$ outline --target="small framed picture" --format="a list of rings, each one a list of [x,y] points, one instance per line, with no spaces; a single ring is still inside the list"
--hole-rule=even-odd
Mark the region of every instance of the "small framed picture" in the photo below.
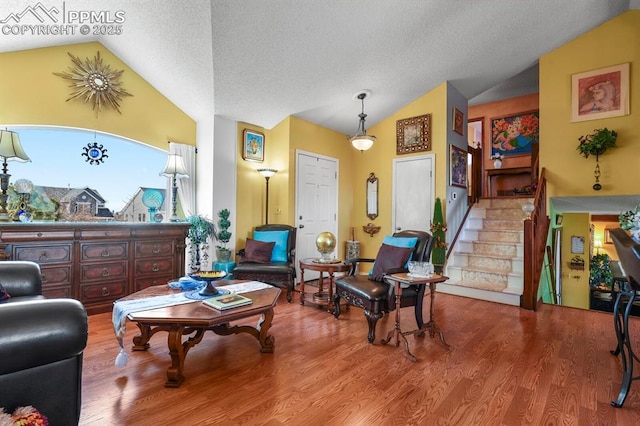
[[[397,149],[397,155],[431,150],[431,113],[425,115],[398,120],[396,127]]]
[[[243,143],[242,158],[247,161],[264,162],[264,149],[265,139],[264,134],[248,129],[244,129],[243,136]]]
[[[629,62],[617,65],[572,75],[571,114],[571,121],[575,122],[627,115],[629,114]]]
[[[453,145],[450,145],[450,184],[453,186],[465,188],[467,187],[467,151]]]
[[[453,111],[453,131],[461,135],[464,135],[464,113],[456,108],[454,106]]]

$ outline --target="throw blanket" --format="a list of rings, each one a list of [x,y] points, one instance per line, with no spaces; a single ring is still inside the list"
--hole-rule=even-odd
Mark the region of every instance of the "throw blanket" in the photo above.
[[[115,301],[112,314],[112,321],[116,338],[121,349],[115,359],[115,365],[121,368],[125,367],[128,361],[128,356],[124,348],[124,339],[126,328],[126,321],[127,317],[130,313],[144,311],[164,307],[196,302],[196,300],[188,299],[183,292],[166,295],[127,301]],[[224,288],[234,294],[249,292],[271,287],[270,285],[260,282],[253,281],[249,282],[226,286]]]

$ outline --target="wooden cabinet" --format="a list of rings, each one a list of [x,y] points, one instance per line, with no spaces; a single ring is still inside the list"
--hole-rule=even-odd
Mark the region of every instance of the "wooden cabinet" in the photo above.
[[[43,278],[43,292],[46,297],[71,297],[82,301],[89,313],[105,312],[110,310],[114,300],[153,285],[163,285],[171,280],[184,275],[185,251],[185,239],[190,225],[186,223],[166,223],[162,224],[140,223],[135,224],[117,223],[32,223],[28,224],[8,223],[0,225],[0,249],[4,249],[10,260],[24,260],[33,261],[40,264]]]

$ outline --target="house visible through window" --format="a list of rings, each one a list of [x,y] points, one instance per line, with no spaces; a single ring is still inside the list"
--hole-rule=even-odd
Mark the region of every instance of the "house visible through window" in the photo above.
[[[31,161],[26,163],[13,162],[10,169],[11,173],[8,206],[9,213],[16,216],[19,208],[20,198],[14,191],[13,183],[19,179],[27,179],[35,184],[29,199],[28,209],[34,220],[85,221],[109,221],[144,222],[149,219],[148,208],[142,199],[146,191],[153,190],[155,204],[162,203],[155,211],[165,217],[169,217],[170,200],[165,200],[168,179],[160,174],[166,162],[167,152],[132,140],[98,132],[71,129],[39,128],[11,128],[19,134],[22,146]],[[104,162],[91,164],[89,156],[82,154],[95,144],[102,150]]]

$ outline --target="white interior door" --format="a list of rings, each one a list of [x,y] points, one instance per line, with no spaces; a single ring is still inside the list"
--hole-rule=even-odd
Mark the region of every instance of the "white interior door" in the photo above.
[[[434,154],[393,159],[393,191],[392,228],[395,232],[403,230],[417,230],[430,232],[430,224],[433,217],[433,210],[435,189],[433,175]]]
[[[297,151],[296,166],[296,224],[297,228],[296,255],[297,259],[311,258],[319,256],[315,243],[318,233],[328,231],[337,236],[337,179],[338,159],[326,157],[307,152]],[[312,271],[305,271],[305,281],[319,278],[318,272]]]

